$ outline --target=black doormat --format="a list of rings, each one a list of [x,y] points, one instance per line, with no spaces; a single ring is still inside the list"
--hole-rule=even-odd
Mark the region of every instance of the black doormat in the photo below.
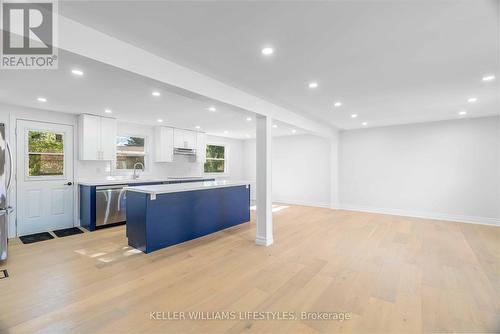
[[[38,233],[19,237],[23,244],[28,244],[42,241],[49,240],[54,238],[50,233],[46,232],[41,232],[43,233]]]
[[[78,234],[85,233],[76,227],[71,227],[73,228],[68,228],[64,229],[54,230],[53,233],[58,237],[64,237]]]
[[[4,270],[0,270],[0,279],[4,279],[9,277],[8,271],[6,269]]]

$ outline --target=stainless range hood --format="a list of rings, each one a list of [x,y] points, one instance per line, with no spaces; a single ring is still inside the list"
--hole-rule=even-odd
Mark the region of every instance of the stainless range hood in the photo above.
[[[183,148],[174,148],[174,154],[179,155],[196,155],[196,151],[195,149]]]

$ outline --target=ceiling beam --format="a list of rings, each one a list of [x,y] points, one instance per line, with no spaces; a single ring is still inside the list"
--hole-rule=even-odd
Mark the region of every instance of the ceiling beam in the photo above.
[[[334,127],[316,121],[289,110],[207,76],[153,54],[143,49],[115,38],[63,16],[59,15],[58,19],[59,27],[59,37],[55,45],[62,49],[126,70],[205,97],[284,122],[323,137],[332,138],[336,131]]]

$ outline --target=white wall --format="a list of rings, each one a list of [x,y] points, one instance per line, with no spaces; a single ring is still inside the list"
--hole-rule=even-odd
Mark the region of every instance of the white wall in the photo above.
[[[330,141],[323,138],[311,135],[298,135],[292,136],[274,137],[272,145],[272,167],[273,171],[272,182],[273,201],[279,202],[330,207],[330,182],[331,178]],[[246,140],[244,144],[244,179],[252,181],[252,199],[255,199],[256,161],[256,153],[255,140]]]
[[[489,117],[376,128],[341,132],[340,145],[340,198],[342,207],[356,209],[405,215],[488,223],[499,223],[500,213],[499,117]]]
[[[17,153],[15,135],[15,125],[18,119],[50,122],[71,125],[74,129],[74,180],[94,180],[121,173],[111,169],[111,163],[104,161],[78,161],[78,132],[77,115],[21,107],[4,104],[0,104],[0,123],[6,124],[6,136],[11,145],[14,157]],[[193,162],[189,156],[176,156],[173,163],[154,163],[152,154],[154,142],[154,127],[118,122],[118,134],[129,135],[140,135],[146,137],[146,149],[149,154],[146,161],[147,169],[143,177],[148,178],[163,178],[177,176],[204,176],[202,163]],[[228,168],[228,173],[224,175],[217,175],[216,178],[235,179],[240,180],[243,176],[243,161],[242,157],[243,145],[243,140],[232,139],[213,136],[207,136],[207,142],[224,143],[229,151]],[[15,180],[9,193],[9,203],[14,209],[9,218],[9,237],[14,237],[16,229],[15,223],[16,207],[16,185]],[[74,224],[78,224],[78,203],[75,204]],[[74,187],[74,197],[77,202],[77,187]]]
[[[256,199],[256,139],[250,139],[243,142],[243,179],[250,182],[251,186],[251,199],[254,200]]]

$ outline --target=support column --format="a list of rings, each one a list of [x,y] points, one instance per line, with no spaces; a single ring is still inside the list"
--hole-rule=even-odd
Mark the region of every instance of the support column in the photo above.
[[[257,206],[256,237],[256,245],[268,246],[273,243],[272,208],[272,118],[264,116],[258,116],[256,122],[256,128],[257,132],[256,141],[256,197]]]
[[[333,138],[330,141],[330,187],[330,207],[333,209],[340,209],[339,192],[339,167],[340,169],[339,160],[339,143],[340,135],[339,130],[335,130]]]

